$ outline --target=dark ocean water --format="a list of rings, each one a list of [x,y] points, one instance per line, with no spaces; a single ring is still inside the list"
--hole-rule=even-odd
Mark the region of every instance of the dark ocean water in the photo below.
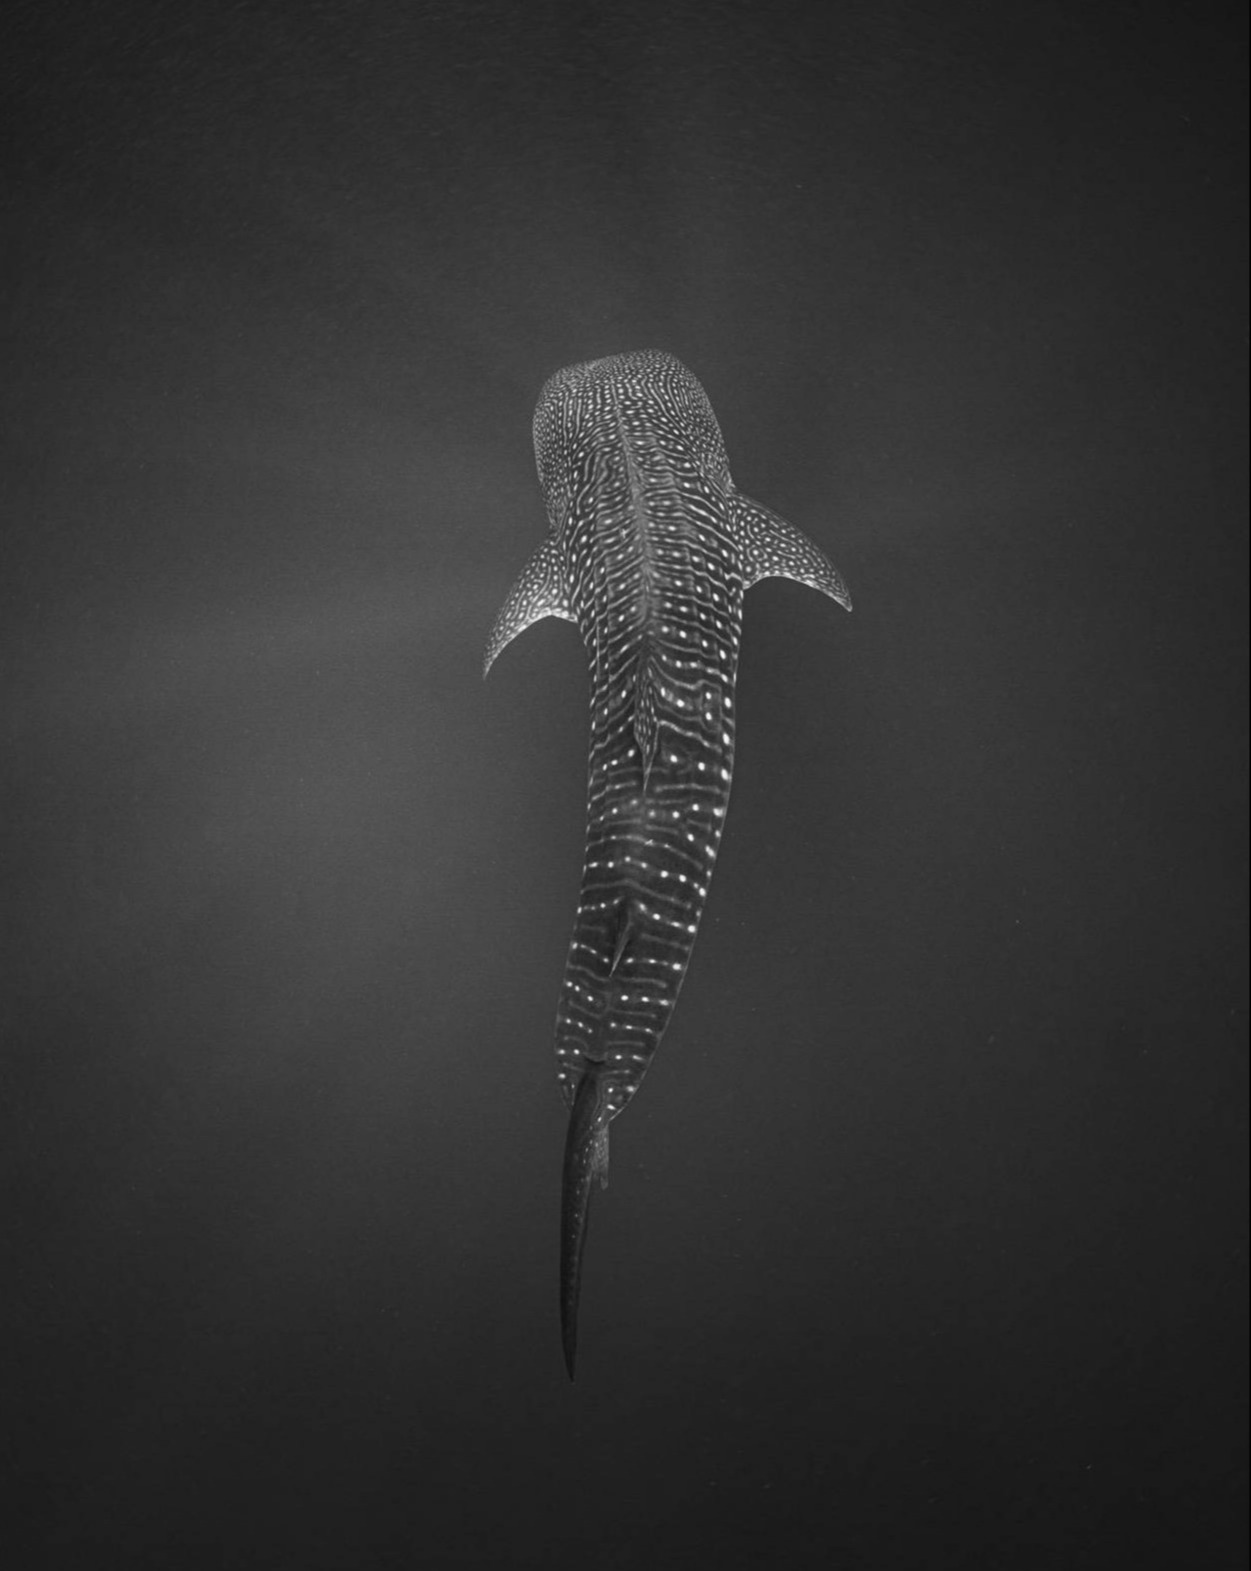
[[[1072,4],[954,4],[833,8],[440,5],[23,6],[6,39],[2,278],[3,1033],[0,1549],[22,1571],[574,1567],[595,1570],[1228,1567],[1245,1565],[1246,879],[1245,89],[1239,25]],[[747,600],[734,802],[705,921],[676,1018],[641,1095],[614,1128],[612,1184],[592,1214],[577,1385],[565,1381],[557,1331],[558,1176],[565,1115],[555,1087],[551,1029],[578,883],[584,807],[586,673],[573,629],[543,622],[479,678],[485,632],[545,526],[528,431],[538,387],[561,364],[653,345],[681,356],[709,390],[739,483],[817,539],[849,580],[854,616],[794,584],[766,583]]]

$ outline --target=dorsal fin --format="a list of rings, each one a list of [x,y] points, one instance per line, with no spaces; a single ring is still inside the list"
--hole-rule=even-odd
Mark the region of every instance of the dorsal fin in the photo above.
[[[646,792],[651,769],[655,759],[659,734],[657,710],[657,687],[660,677],[650,644],[646,641],[639,654],[635,668],[633,702],[633,733],[639,750],[643,776],[643,788]]]
[[[633,902],[628,898],[621,902],[616,913],[616,929],[614,939],[614,951],[609,973],[610,977],[615,974],[631,937],[634,926],[633,913]]]

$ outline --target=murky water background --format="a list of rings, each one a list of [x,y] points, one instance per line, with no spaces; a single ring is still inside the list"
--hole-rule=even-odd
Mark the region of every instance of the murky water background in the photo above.
[[[771,8],[236,7],[190,20],[134,4],[33,9],[16,27],[9,67],[21,134],[7,155],[3,471],[4,860],[3,1053],[5,1529],[22,1567],[895,1567],[1239,1565],[1245,1363],[1245,314],[1241,110],[1232,36],[1088,7],[850,6],[820,25]],[[556,1324],[559,1103],[551,1031],[581,860],[587,683],[574,631],[551,621],[526,634],[481,684],[481,647],[496,608],[545,527],[529,443],[534,396],[560,364],[653,344],[679,354],[709,390],[739,483],[814,536],[849,580],[855,615],[778,581],[748,598],[734,800],[707,916],[676,1018],[640,1098],[614,1128],[612,1185],[592,1216],[577,1387],[564,1381]]]

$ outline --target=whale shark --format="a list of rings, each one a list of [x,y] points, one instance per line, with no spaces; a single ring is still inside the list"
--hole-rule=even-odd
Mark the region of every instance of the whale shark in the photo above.
[[[722,835],[731,787],[735,741],[735,689],[745,591],[764,578],[781,577],[807,584],[851,610],[848,588],[827,556],[795,526],[737,489],[730,476],[721,429],[701,383],[676,357],[650,350],[610,356],[560,369],[542,387],[533,419],[534,449],[550,529],[504,602],[487,642],[483,676],[510,640],[541,618],[558,617],[576,624],[589,658],[591,698],[586,845],[577,910],[560,995],[556,1025],[556,1076],[569,1112],[562,1176],[560,1255],[561,1340],[566,1371],[574,1378],[579,1300],[591,1191],[607,1184],[610,1124],[634,1098],[662,1039],[687,971]]]

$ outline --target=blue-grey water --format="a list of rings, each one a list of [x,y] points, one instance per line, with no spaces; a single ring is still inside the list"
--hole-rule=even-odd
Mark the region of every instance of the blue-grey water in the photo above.
[[[1118,6],[859,3],[822,12],[771,5],[54,4],[6,21],[0,468],[2,751],[0,1550],[21,1571],[579,1567],[583,1571],[1235,1568],[1245,1557],[1246,516],[1244,23]],[[481,682],[482,645],[498,606],[546,527],[529,440],[535,395],[562,364],[652,346],[680,356],[710,393],[738,483],[813,536],[849,581],[856,612],[776,580],[747,598],[735,788],[707,913],[672,1028],[640,1094],[614,1128],[611,1186],[591,1215],[576,1386],[564,1377],[557,1326],[558,1186],[564,1123],[551,1046],[583,842],[587,675],[575,631],[551,620],[525,633]]]

